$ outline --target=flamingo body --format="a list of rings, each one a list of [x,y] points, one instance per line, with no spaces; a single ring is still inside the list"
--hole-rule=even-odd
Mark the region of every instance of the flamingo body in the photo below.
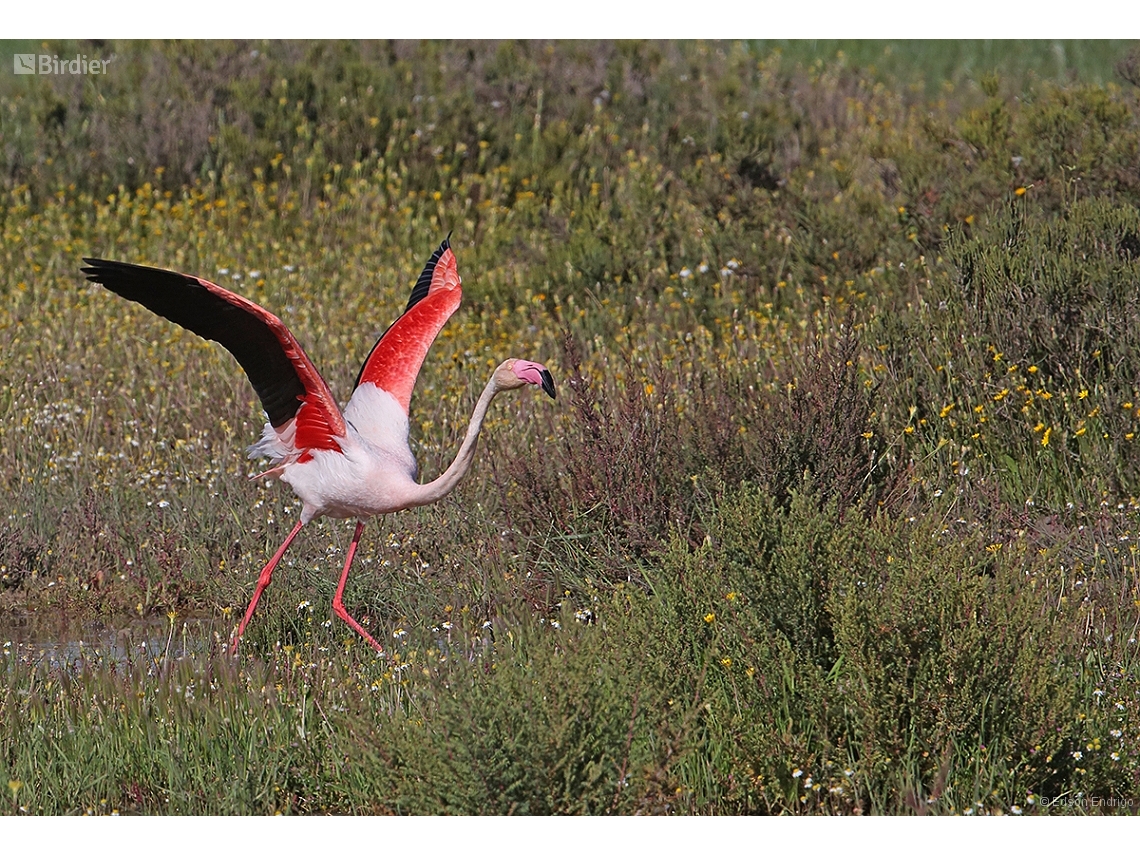
[[[492,398],[501,391],[534,384],[555,398],[553,379],[544,365],[512,358],[498,366],[478,399],[468,431],[454,462],[434,482],[419,484],[415,459],[408,444],[410,399],[422,363],[437,334],[461,303],[461,282],[449,240],[444,240],[428,261],[416,283],[403,313],[380,337],[361,366],[351,398],[342,413],[326,383],[290,332],[277,316],[253,302],[204,279],[170,271],[85,257],[87,278],[206,338],[217,341],[231,352],[248,375],[268,417],[260,439],[249,448],[250,457],[268,457],[273,466],[257,477],[280,478],[303,502],[300,520],[261,572],[255,592],[233,640],[234,651],[278,562],[304,525],[321,516],[358,519],[333,604],[334,610],[380,652],[382,648],[344,609],[341,595],[366,518],[438,501],[452,491],[471,465],[479,431]]]

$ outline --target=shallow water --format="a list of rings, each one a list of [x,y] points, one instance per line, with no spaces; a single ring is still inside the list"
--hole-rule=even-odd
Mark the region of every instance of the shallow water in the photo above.
[[[223,627],[213,618],[191,618],[175,620],[156,618],[133,621],[124,626],[112,626],[99,622],[56,621],[49,623],[30,613],[0,614],[0,648],[5,656],[17,656],[25,660],[43,660],[51,664],[75,665],[94,656],[108,662],[128,662],[141,656],[145,658],[175,658],[207,652],[222,641],[218,634]]]

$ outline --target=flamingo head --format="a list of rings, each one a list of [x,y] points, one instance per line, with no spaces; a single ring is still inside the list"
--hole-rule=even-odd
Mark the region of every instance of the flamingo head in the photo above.
[[[540,363],[519,359],[507,359],[496,371],[496,378],[501,389],[515,389],[527,384],[539,386],[553,399],[557,397],[554,382],[550,371]]]

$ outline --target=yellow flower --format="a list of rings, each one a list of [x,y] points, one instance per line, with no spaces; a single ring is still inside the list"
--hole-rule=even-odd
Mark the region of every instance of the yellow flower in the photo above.
[[[1018,187],[1015,191],[1015,195],[1019,196],[1023,196],[1027,191],[1027,187]]]
[[[940,412],[940,417],[944,418],[955,408],[955,404],[952,402],[943,407]]]
[[[712,612],[706,613],[703,619],[706,624],[712,624],[715,620],[715,614]]]
[[[1051,428],[1047,428],[1045,431],[1040,444],[1044,447],[1048,446],[1051,434]]]

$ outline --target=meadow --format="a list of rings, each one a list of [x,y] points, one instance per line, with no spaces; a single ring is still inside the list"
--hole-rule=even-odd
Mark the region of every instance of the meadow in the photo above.
[[[1140,51],[1128,43],[860,46],[747,43],[57,43],[17,48],[112,58],[107,75],[0,78],[0,751],[0,813],[986,814],[1136,813],[1140,791]],[[262,565],[292,526],[300,504],[244,455],[265,420],[251,386],[225,351],[83,280],[83,255],[130,261],[199,274],[263,304],[284,319],[343,401],[373,341],[401,311],[424,260],[451,231],[465,300],[429,352],[412,400],[412,444],[425,480],[450,463],[483,382],[508,355],[545,362],[560,396],[505,395],[494,403],[471,474],[448,500],[370,522],[344,599],[388,650],[379,658],[329,608],[352,524],[322,520],[306,528],[277,572],[235,658],[225,650]]]

